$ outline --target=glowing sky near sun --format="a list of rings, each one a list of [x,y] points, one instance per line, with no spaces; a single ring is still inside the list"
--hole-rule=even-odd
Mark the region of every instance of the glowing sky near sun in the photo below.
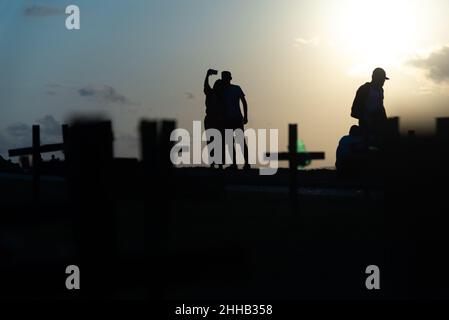
[[[278,128],[280,136],[279,148],[287,149],[287,123],[298,123],[300,136],[309,151],[326,151],[326,162],[316,162],[317,166],[333,166],[336,143],[355,121],[349,117],[349,110],[357,87],[369,80],[372,69],[378,66],[384,67],[391,79],[385,86],[385,105],[390,116],[400,116],[403,130],[431,125],[435,116],[449,116],[449,62],[447,17],[449,13],[449,2],[444,0],[379,0],[374,2],[365,0],[244,0],[210,1],[194,0],[152,1],[66,0],[18,1],[0,0],[0,101],[2,112],[0,119],[0,153],[4,155],[8,147],[26,144],[29,137],[21,130],[39,120],[62,122],[73,113],[104,113],[113,119],[116,138],[116,155],[136,156],[138,152],[136,140],[138,118],[176,118],[180,127],[191,128],[193,120],[202,120],[204,116],[203,76],[208,67],[233,71],[235,83],[240,84],[247,96],[249,105],[249,126],[256,128]],[[65,30],[65,16],[57,11],[26,10],[31,7],[64,8],[73,2],[81,8],[81,30],[73,32]]]

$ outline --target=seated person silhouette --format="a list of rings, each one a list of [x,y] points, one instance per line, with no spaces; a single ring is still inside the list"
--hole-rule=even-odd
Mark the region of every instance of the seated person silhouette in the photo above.
[[[350,129],[349,134],[342,137],[339,142],[336,153],[336,167],[339,175],[344,176],[353,176],[359,173],[365,162],[366,156],[368,150],[368,146],[365,141],[360,127],[354,124]]]

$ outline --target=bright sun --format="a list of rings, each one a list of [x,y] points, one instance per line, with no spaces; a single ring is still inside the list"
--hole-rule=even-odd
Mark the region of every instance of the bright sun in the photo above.
[[[401,58],[412,50],[418,29],[418,23],[416,20],[416,10],[415,6],[411,5],[411,1],[399,0],[379,0],[375,1],[363,0],[345,0],[340,7],[341,11],[336,18],[334,28],[336,44],[342,48],[354,63],[354,69],[360,69],[361,65],[370,68],[374,66],[391,66],[399,64]],[[352,70],[355,72],[363,70]]]

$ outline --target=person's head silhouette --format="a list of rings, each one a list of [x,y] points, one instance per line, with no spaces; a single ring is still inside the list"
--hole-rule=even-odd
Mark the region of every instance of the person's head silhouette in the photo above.
[[[221,74],[221,78],[224,84],[230,84],[230,83],[232,79],[232,77],[231,72],[227,71],[223,71]]]
[[[384,69],[380,68],[375,68],[372,74],[372,82],[376,87],[381,88],[382,88],[385,82],[385,80],[389,80],[389,79],[386,75],[386,73]]]
[[[351,127],[348,135],[355,136],[360,136],[361,134],[361,130],[359,126],[355,125],[351,126]]]

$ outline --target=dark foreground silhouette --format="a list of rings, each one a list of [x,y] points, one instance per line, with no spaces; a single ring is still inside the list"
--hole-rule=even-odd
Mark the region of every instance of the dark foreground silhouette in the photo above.
[[[394,134],[387,138],[374,164],[352,178],[338,177],[334,170],[298,171],[293,175],[297,183],[296,204],[292,204],[289,190],[291,171],[282,169],[274,176],[259,176],[257,171],[221,171],[204,168],[173,168],[169,159],[170,135],[175,126],[174,122],[143,121],[140,125],[141,160],[113,158],[113,131],[110,121],[83,121],[70,124],[63,146],[66,158],[58,174],[48,175],[41,171],[37,196],[33,198],[33,174],[2,173],[0,177],[3,198],[1,202],[0,245],[2,256],[0,263],[1,298],[127,299],[339,299],[414,299],[449,298],[447,272],[449,266],[446,253],[449,204],[447,198],[449,129],[445,120],[439,119],[436,136],[419,137]],[[381,291],[370,291],[365,288],[366,266],[375,264],[381,269]],[[66,266],[79,265],[81,273],[81,291],[70,291],[65,288]]]

